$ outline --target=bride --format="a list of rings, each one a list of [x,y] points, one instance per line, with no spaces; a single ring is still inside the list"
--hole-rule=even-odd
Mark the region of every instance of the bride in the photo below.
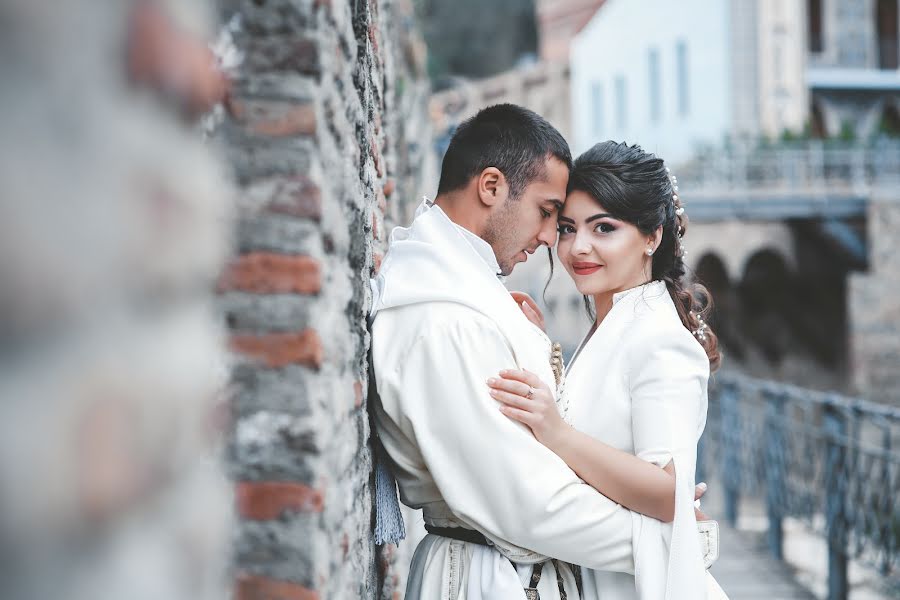
[[[705,570],[693,507],[697,445],[706,421],[708,376],[720,363],[717,338],[702,318],[711,301],[704,287],[685,281],[683,237],[687,223],[676,182],[660,158],[623,143],[606,142],[595,145],[576,160],[569,182],[567,198],[559,218],[558,257],[585,300],[594,322],[568,366],[558,409],[548,385],[528,371],[503,371],[487,382],[504,415],[529,427],[537,439],[564,460],[581,478],[609,498],[638,513],[655,518],[633,518],[635,575],[582,569],[584,598],[603,600],[654,599],[685,600],[725,597],[723,592]],[[540,324],[542,317],[526,304],[521,305],[529,318]]]

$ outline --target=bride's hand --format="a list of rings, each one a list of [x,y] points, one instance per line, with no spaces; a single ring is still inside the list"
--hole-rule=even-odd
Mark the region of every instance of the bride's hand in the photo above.
[[[560,415],[549,387],[534,374],[524,370],[502,370],[497,378],[491,378],[487,381],[492,397],[502,403],[500,409],[503,414],[528,426],[532,431],[539,442],[552,449],[565,437],[569,427]]]
[[[540,309],[535,301],[528,293],[513,291],[510,294],[528,319],[546,333],[544,317]]]

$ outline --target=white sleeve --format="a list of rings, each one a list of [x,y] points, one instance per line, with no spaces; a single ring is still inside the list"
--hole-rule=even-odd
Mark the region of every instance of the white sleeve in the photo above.
[[[505,339],[488,319],[478,317],[439,324],[422,333],[390,385],[402,386],[403,410],[412,425],[419,448],[431,474],[448,506],[460,519],[494,540],[501,540],[552,557],[599,570],[633,572],[632,541],[632,513],[583,483],[559,457],[535,440],[530,431],[499,413],[499,404],[489,396],[486,378],[496,377],[500,370],[517,366]]]
[[[629,383],[632,407],[632,424],[635,452],[639,457],[663,467],[676,456],[690,458],[691,465],[695,464],[697,444],[702,424],[706,414],[706,388],[709,370],[708,361],[701,346],[690,337],[665,333],[647,340],[645,344],[632,340],[634,359],[628,361],[633,367]]]
[[[641,344],[630,340],[635,356],[627,362],[633,366],[629,383],[632,406],[632,425],[635,453],[641,458],[662,467],[674,461],[675,473],[675,511],[671,526],[652,522],[649,517],[642,517],[641,538],[635,558],[637,576],[636,584],[643,597],[662,598],[705,598],[705,571],[702,560],[693,507],[697,445],[706,415],[707,398],[706,394],[709,366],[705,353],[696,340],[683,333],[661,330]]]

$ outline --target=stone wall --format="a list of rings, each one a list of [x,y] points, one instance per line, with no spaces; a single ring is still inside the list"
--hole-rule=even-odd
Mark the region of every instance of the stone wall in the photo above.
[[[373,482],[369,416],[366,409],[368,280],[381,261],[387,227],[408,214],[405,205],[416,198],[421,164],[431,144],[425,112],[424,48],[415,31],[411,6],[403,0],[362,0],[351,3],[305,0],[221,0],[223,22],[239,17],[233,41],[244,58],[233,80],[227,118],[217,132],[228,151],[240,185],[237,254],[220,281],[220,305],[230,327],[235,363],[233,382],[233,434],[230,446],[231,473],[236,481],[240,522],[235,551],[236,598],[242,600],[272,598],[399,598],[406,558],[398,558],[392,548],[376,548],[371,538]]]
[[[850,348],[854,383],[859,393],[870,399],[900,405],[900,288],[900,257],[896,249],[896,242],[900,229],[900,203],[895,189],[889,193],[874,194],[868,213],[868,238],[870,273],[851,275],[848,290],[849,298]]]
[[[192,122],[223,90],[205,43],[212,31],[212,13],[199,1],[74,0],[49,6],[29,0],[4,0],[0,5],[0,485],[0,597],[11,600],[71,599],[76,600],[219,600],[227,596],[225,576],[230,535],[232,493],[221,465],[222,389],[226,382],[224,338],[211,306],[213,284],[227,254],[231,190],[229,174]]]

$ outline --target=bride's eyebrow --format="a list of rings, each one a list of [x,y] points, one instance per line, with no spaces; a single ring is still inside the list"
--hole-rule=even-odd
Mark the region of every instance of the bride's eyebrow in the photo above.
[[[557,217],[559,222],[564,222],[569,223],[574,225],[574,220],[568,217],[566,217],[561,215]]]
[[[585,220],[585,223],[589,223],[596,220],[603,218],[614,218],[613,215],[606,213],[601,213],[593,215]]]

